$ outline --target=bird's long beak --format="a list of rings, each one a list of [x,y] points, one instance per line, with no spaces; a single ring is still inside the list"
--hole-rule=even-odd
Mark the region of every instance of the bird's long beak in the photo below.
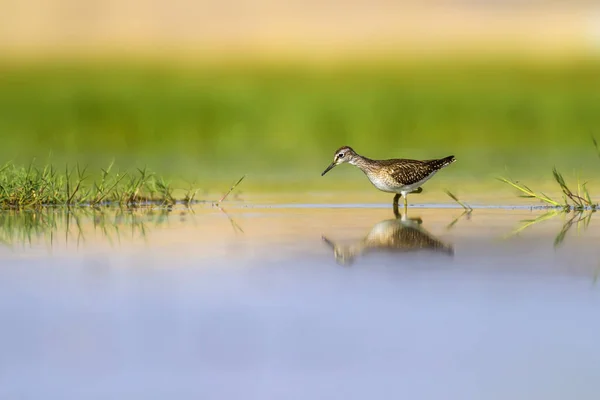
[[[329,171],[336,166],[335,161],[331,163],[325,170],[321,175],[322,176],[323,176]]]
[[[335,243],[323,235],[322,234],[322,239],[331,249],[335,249]]]

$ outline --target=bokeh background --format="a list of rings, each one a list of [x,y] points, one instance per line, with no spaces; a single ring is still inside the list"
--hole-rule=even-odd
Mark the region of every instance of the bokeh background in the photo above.
[[[408,1],[362,0],[337,1],[215,0],[194,1],[174,0],[5,0],[0,3],[0,160],[23,162],[83,163],[93,168],[107,165],[113,158],[121,169],[145,166],[178,182],[196,181],[208,186],[229,183],[245,173],[252,177],[244,184],[253,190],[295,190],[357,187],[369,190],[360,174],[343,167],[327,180],[319,176],[337,148],[345,144],[372,158],[433,158],[453,154],[460,160],[445,172],[447,179],[484,183],[499,175],[548,179],[555,164],[569,177],[582,174],[592,181],[600,166],[590,137],[600,135],[600,5],[592,1]]]

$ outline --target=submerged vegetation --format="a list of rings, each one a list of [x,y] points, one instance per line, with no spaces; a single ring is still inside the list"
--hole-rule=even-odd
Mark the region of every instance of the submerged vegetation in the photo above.
[[[86,168],[78,165],[71,168],[67,166],[61,171],[49,164],[41,168],[31,164],[27,167],[20,167],[10,162],[0,168],[0,209],[15,209],[38,208],[48,206],[87,206],[96,207],[110,205],[128,208],[134,208],[146,205],[170,206],[179,203],[189,205],[200,201],[195,198],[199,189],[192,187],[186,190],[181,198],[177,198],[173,195],[174,189],[171,183],[144,168],[127,172],[114,171],[112,162],[106,169],[101,169],[98,178],[92,180]],[[242,176],[217,203],[221,203],[243,181]]]

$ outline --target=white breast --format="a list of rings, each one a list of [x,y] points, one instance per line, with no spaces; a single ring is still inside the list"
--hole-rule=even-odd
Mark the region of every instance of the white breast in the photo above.
[[[394,187],[389,186],[385,180],[379,178],[379,176],[375,174],[367,173],[367,177],[376,188],[382,191],[387,192],[395,193],[396,191]]]
[[[404,195],[418,188],[431,178],[438,171],[435,171],[429,175],[425,178],[417,182],[410,185],[396,186],[390,186],[386,180],[380,179],[378,175],[369,173],[367,173],[367,177],[376,188],[384,192],[397,193]]]

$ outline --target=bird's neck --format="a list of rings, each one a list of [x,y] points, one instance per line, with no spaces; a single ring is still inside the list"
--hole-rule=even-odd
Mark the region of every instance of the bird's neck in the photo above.
[[[359,168],[364,172],[366,172],[372,170],[374,166],[374,160],[372,160],[366,157],[356,154],[352,161],[350,162],[351,164],[356,166]]]

